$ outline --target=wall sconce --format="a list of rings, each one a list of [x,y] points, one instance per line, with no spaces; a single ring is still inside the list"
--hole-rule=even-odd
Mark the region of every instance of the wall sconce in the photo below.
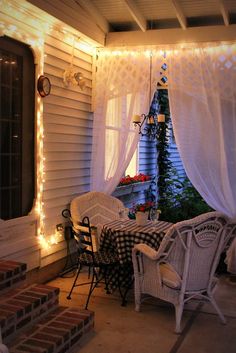
[[[63,76],[63,82],[66,87],[67,87],[70,85],[74,86],[78,86],[83,90],[86,86],[86,81],[84,78],[83,73],[79,72],[77,72],[72,68],[74,67],[70,67],[64,71]]]
[[[83,73],[79,72],[75,73],[74,72],[74,77],[76,81],[78,86],[83,90],[86,86],[86,80],[84,78]]]
[[[134,115],[132,120],[135,127],[138,126],[139,130],[139,134],[141,134],[141,136],[147,136],[153,138],[155,138],[157,132],[158,124],[159,123],[164,123],[165,121],[165,115],[163,114],[149,114],[147,115],[143,114],[141,115]],[[143,126],[145,123],[146,121],[146,125],[143,129]]]
[[[63,82],[66,87],[70,86],[68,85],[78,86],[83,90],[86,86],[86,81],[83,75],[83,73],[76,71],[73,64],[74,60],[74,47],[75,37],[73,37],[72,51],[71,56],[71,62],[69,67],[64,71],[63,76]]]

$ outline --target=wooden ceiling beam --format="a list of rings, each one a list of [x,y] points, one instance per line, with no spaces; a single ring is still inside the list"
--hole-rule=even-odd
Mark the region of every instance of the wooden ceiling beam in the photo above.
[[[178,0],[171,0],[171,1],[176,13],[176,15],[181,26],[181,28],[185,30],[187,27],[187,20],[183,12]]]
[[[130,13],[142,31],[143,32],[145,32],[147,29],[147,22],[145,18],[144,18],[142,14],[139,10],[137,6],[134,2],[133,0],[123,0],[127,7]]]
[[[87,12],[88,12],[95,22],[104,33],[108,33],[109,31],[109,24],[107,20],[101,14],[97,8],[97,7],[87,0],[75,0],[75,2],[79,5]]]
[[[217,42],[228,41],[236,41],[236,24],[232,24],[229,26],[213,26],[193,27],[189,27],[184,32],[181,28],[175,29],[164,29],[152,30],[144,32],[139,31],[123,32],[111,32],[107,34],[106,41],[106,47],[134,46],[153,45],[169,45],[191,43]]]
[[[224,22],[225,26],[229,26],[230,22],[229,17],[229,13],[227,7],[226,9],[226,5],[224,1],[225,0],[219,0],[220,4],[220,8],[221,12]]]

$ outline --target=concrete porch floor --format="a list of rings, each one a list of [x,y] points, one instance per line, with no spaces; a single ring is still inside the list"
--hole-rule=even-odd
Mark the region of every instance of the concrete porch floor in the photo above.
[[[236,282],[230,282],[228,276],[221,276],[219,285],[215,293],[215,297],[227,320],[227,325],[222,325],[213,308],[208,304],[191,303],[187,305],[183,315],[182,323],[183,331],[181,335],[175,335],[174,330],[175,319],[173,307],[166,303],[152,299],[143,303],[140,313],[134,311],[133,291],[129,293],[127,306],[122,308],[119,293],[107,295],[102,286],[95,289],[90,300],[89,309],[95,312],[95,324],[94,331],[90,333],[82,340],[74,353],[190,353],[236,353]],[[85,304],[88,290],[88,286],[83,286],[75,288],[70,301],[66,299],[74,278],[62,278],[60,277],[47,283],[59,287],[61,292],[60,297],[60,305],[75,306],[83,308]],[[81,282],[85,279],[87,275],[84,273],[81,278]]]

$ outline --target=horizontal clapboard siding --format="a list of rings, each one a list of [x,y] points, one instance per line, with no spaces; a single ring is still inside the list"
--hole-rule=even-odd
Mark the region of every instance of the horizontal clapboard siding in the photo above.
[[[155,178],[157,170],[157,159],[156,142],[147,138],[147,137],[143,136],[140,140],[139,149],[139,172],[144,174],[149,175],[153,178]],[[140,202],[144,202],[148,199],[150,199],[150,194],[145,193],[147,192],[143,192],[139,194],[139,199],[136,201]],[[152,186],[152,191],[155,195],[156,192],[156,188],[154,183]]]
[[[43,100],[44,136],[45,178],[43,198],[44,202],[45,224],[45,233],[47,237],[54,233],[56,224],[66,222],[61,214],[62,210],[68,206],[74,197],[90,190],[90,169],[92,146],[92,133],[93,117],[91,113],[92,91],[92,55],[74,48],[73,68],[78,72],[82,73],[86,81],[86,86],[83,91],[77,86],[71,86],[65,87],[63,80],[63,73],[68,68],[72,61],[72,47],[57,38],[48,36],[45,43],[45,57],[44,74],[49,77],[52,85],[51,94]],[[51,263],[66,255],[64,238],[62,236],[58,245],[52,245],[51,249],[42,251],[42,267]]]
[[[156,175],[157,155],[156,146],[156,142],[147,138],[147,137],[143,136],[140,140],[139,147],[139,172],[145,174],[152,175],[150,176],[154,176]]]
[[[172,163],[173,167],[176,171],[180,181],[182,181],[185,179],[186,175],[182,161],[180,157],[180,155],[177,147],[176,144],[171,143],[169,147],[170,159]]]
[[[36,73],[43,74],[49,78],[52,86],[50,95],[42,99],[44,139],[43,150],[45,159],[44,166],[45,172],[43,190],[45,237],[49,237],[54,234],[56,225],[65,221],[61,214],[62,210],[68,206],[74,197],[90,190],[90,170],[92,146],[92,135],[93,117],[91,112],[92,102],[92,91],[93,61],[94,49],[88,46],[79,32],[73,31],[63,23],[29,4],[29,2],[12,0],[10,6],[14,9],[10,12],[6,1],[1,5],[0,22],[7,26],[15,26],[17,30],[9,36],[28,44],[38,39],[43,44],[43,48],[37,46],[34,50],[36,69]],[[49,264],[65,256],[67,251],[66,244],[62,235],[58,244],[46,249],[41,249],[36,235],[38,222],[36,213],[32,212],[29,216],[3,222],[6,239],[1,245],[0,257],[5,256],[19,258],[28,264],[28,269]],[[82,90],[77,86],[64,86],[63,75],[65,70],[72,66],[75,71],[82,73],[86,82],[86,87]],[[43,62],[41,67],[39,52],[43,55]],[[36,102],[39,95],[36,90]],[[37,120],[37,111],[34,116]],[[74,50],[72,44],[74,40]],[[35,172],[35,182],[37,177]]]

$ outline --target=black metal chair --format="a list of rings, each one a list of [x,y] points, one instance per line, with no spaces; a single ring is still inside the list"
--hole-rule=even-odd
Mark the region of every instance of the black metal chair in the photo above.
[[[76,276],[68,296],[67,295],[67,299],[71,299],[71,295],[73,291],[74,287],[81,286],[81,285],[90,284],[90,287],[85,307],[87,310],[91,295],[94,290],[97,286],[101,282],[105,283],[105,289],[108,294],[109,292],[109,282],[112,275],[112,271],[116,266],[119,271],[119,262],[118,257],[115,253],[102,251],[94,251],[94,243],[93,239],[92,228],[89,219],[86,215],[83,220],[73,227],[74,237],[78,245],[78,263]],[[91,273],[92,277],[90,281],[85,283],[77,283],[78,278],[80,273],[83,266],[89,267],[89,273]]]

